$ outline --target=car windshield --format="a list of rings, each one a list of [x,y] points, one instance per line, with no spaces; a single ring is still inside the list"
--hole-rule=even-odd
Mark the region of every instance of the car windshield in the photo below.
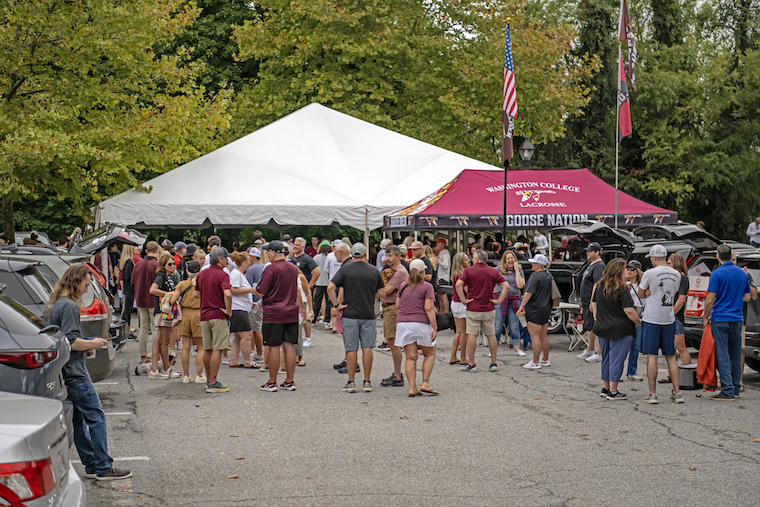
[[[29,311],[16,301],[10,297],[4,291],[0,296],[0,326],[13,334],[35,334],[45,326],[43,320]]]

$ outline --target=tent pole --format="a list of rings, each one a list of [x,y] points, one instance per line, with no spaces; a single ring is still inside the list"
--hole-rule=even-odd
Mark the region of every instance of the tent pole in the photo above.
[[[461,246],[461,237],[460,230],[457,229],[456,234],[456,253],[464,251],[464,250]]]
[[[365,208],[365,224],[364,239],[364,243],[367,250],[368,253],[369,251],[369,235],[368,214],[368,209]]]
[[[503,202],[503,219],[502,234],[503,232],[502,243],[503,241],[502,248],[504,252],[506,250],[507,230],[507,176],[510,165],[510,160],[506,159],[503,163],[504,163],[504,186],[503,193],[504,191]]]

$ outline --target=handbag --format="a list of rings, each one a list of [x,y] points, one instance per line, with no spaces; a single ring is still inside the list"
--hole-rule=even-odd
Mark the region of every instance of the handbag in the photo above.
[[[162,322],[167,323],[172,323],[178,322],[182,317],[181,306],[176,302],[172,305],[171,300],[172,294],[168,293],[162,299],[160,305]]]

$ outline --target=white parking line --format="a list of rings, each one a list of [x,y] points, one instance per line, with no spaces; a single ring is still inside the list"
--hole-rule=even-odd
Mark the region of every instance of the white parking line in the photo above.
[[[97,388],[98,385],[117,385],[121,383],[119,382],[98,382],[94,384]]]
[[[133,415],[133,413],[131,412],[113,412],[111,413],[105,413],[106,416],[120,416]]]
[[[134,457],[117,457],[111,458],[115,461],[148,461],[152,458],[145,456],[136,456]],[[71,460],[72,463],[77,463],[81,464],[81,460]]]

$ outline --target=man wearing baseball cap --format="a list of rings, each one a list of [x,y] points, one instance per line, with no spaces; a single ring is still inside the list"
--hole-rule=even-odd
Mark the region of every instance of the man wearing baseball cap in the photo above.
[[[679,372],[675,354],[675,321],[674,306],[677,299],[681,278],[680,272],[667,265],[667,251],[663,245],[657,244],[651,247],[648,255],[653,267],[646,271],[642,277],[638,290],[639,298],[647,297],[647,289],[651,292],[642,315],[642,338],[641,351],[647,355],[647,377],[649,388],[649,396],[642,401],[651,404],[658,404],[658,399],[656,392],[658,368],[657,361],[660,349],[666,359],[673,389],[669,400],[679,404],[684,402],[679,385]]]
[[[266,351],[263,345],[263,336],[262,332],[263,314],[262,298],[254,294],[252,308],[250,312],[250,317],[253,335],[255,352],[252,358],[254,361],[261,362],[265,361]],[[259,248],[254,246],[249,248],[248,252],[251,259],[251,266],[247,269],[245,274],[246,278],[252,287],[256,287],[260,281],[265,265],[260,260],[262,254]]]
[[[449,312],[449,304],[448,295],[440,289],[441,285],[450,286],[451,284],[450,279],[451,257],[450,253],[447,249],[447,239],[440,237],[436,239],[435,247],[432,249],[438,258],[437,280],[439,307],[441,313],[445,313]]]
[[[357,363],[358,349],[361,348],[364,373],[363,392],[372,392],[370,378],[373,361],[373,349],[376,343],[376,318],[374,308],[375,300],[384,295],[384,284],[379,271],[373,266],[366,262],[366,246],[358,241],[350,250],[354,262],[344,265],[338,272],[328,286],[327,291],[333,305],[343,312],[341,320],[343,331],[347,365],[353,365]],[[348,381],[343,388],[344,392],[356,392],[354,368],[347,368]],[[343,288],[343,299],[339,303],[336,291]]]
[[[591,302],[594,286],[602,277],[605,268],[605,264],[601,257],[601,245],[597,242],[592,242],[584,249],[589,263],[582,276],[579,290],[581,299],[582,315],[584,323],[583,327],[587,334],[588,340],[588,345],[585,351],[578,356],[588,362],[600,362],[602,359],[601,355],[595,350],[596,340],[596,336],[593,331],[594,323],[594,318],[591,309]]]
[[[412,251],[413,259],[421,259],[425,263],[426,267],[424,275],[424,280],[430,282],[436,289],[436,281],[433,280],[433,269],[429,259],[425,256],[424,251],[424,244],[420,241],[413,241],[409,248]]]
[[[377,254],[376,262],[376,266],[379,271],[381,271],[385,268],[386,256],[385,250],[391,243],[392,245],[392,240],[388,238],[384,238],[380,243],[380,249]]]

